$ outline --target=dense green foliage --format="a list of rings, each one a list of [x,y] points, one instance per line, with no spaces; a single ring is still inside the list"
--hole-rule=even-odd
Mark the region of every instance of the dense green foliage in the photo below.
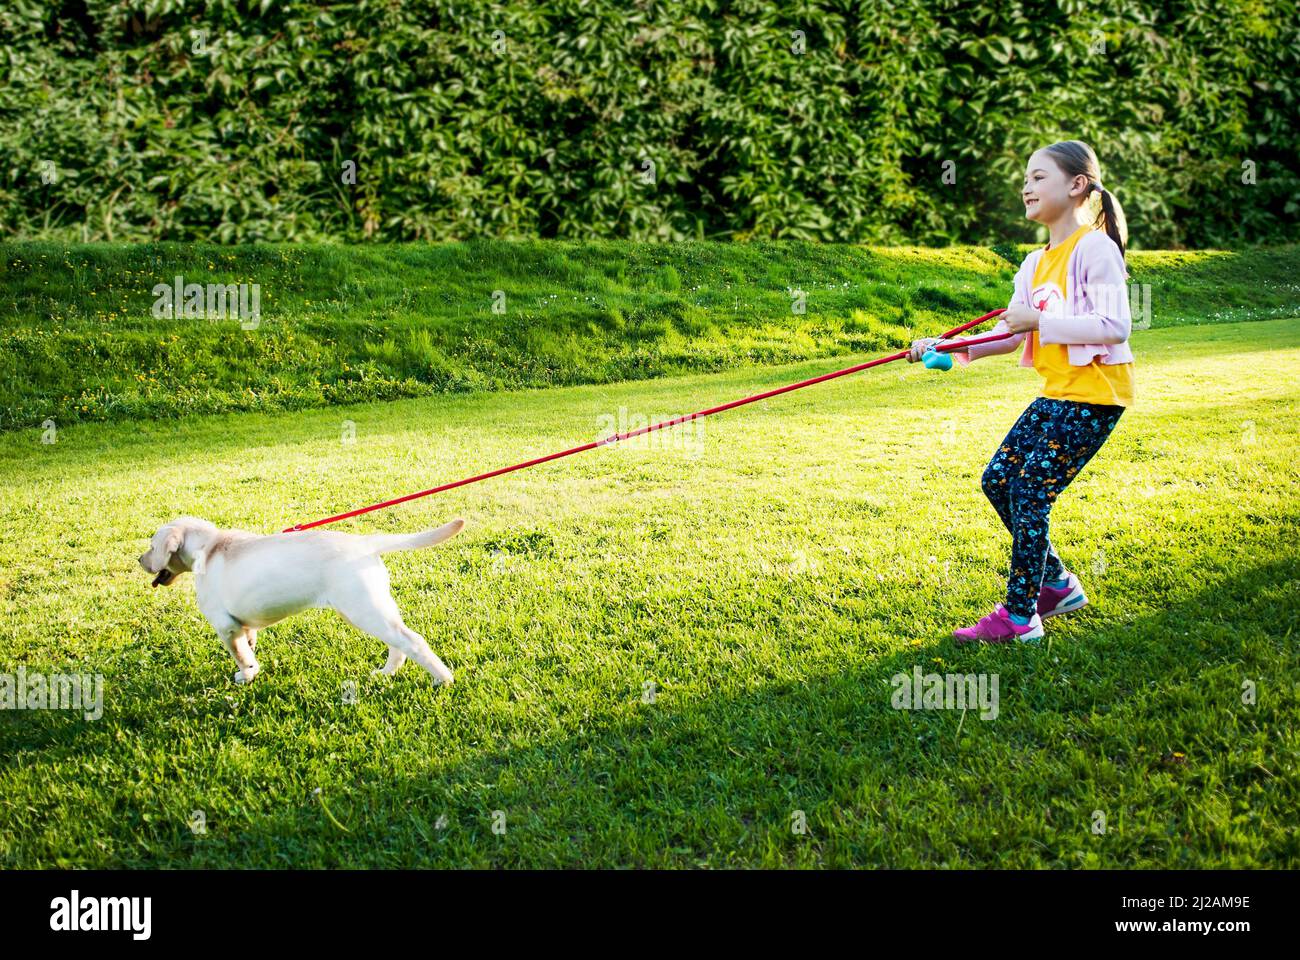
[[[1017,204],[1021,170],[1031,149],[1067,136],[1091,141],[1102,159],[1105,181],[1128,208],[1135,245],[1149,248],[1291,242],[1298,222],[1300,20],[1294,0],[1228,0],[1016,2],[689,0],[549,0],[545,2],[276,2],[265,0],[6,0],[0,18],[0,236],[65,240],[409,240],[487,237],[764,238],[935,244],[1033,238]]]
[[[880,248],[785,241],[748,243],[515,242],[486,240],[452,244],[219,246],[200,244],[0,244],[0,429],[89,420],[140,419],[232,410],[289,409],[448,392],[606,382],[893,349],[917,336],[935,334],[1007,302],[1013,269],[1003,256],[977,248]],[[1151,326],[1300,315],[1300,246],[1232,252],[1134,252],[1128,259],[1134,283],[1150,286]],[[260,284],[262,316],[257,330],[242,330],[237,320],[155,318],[153,287],[180,275],[189,283]],[[493,313],[493,292],[500,290],[503,313]],[[1021,251],[1001,251],[1018,262]]]

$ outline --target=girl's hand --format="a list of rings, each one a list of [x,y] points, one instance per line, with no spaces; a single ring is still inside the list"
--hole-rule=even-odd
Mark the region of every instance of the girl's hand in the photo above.
[[[940,338],[932,338],[916,339],[912,344],[907,357],[908,363],[914,363],[920,361],[924,353],[928,351],[933,346],[940,342]]]
[[[1002,319],[1010,331],[1014,333],[1022,333],[1038,329],[1041,311],[1035,308],[1020,304],[1016,304],[1008,308],[1003,315]]]

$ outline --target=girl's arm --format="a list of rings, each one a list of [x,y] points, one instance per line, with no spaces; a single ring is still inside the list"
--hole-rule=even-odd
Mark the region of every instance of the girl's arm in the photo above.
[[[950,352],[962,366],[968,365],[975,360],[987,356],[1004,354],[1012,352],[1023,343],[1025,333],[1020,333],[1002,340],[974,345],[964,350]],[[1007,308],[1017,304],[1028,305],[1022,294],[1021,274],[1025,269],[1028,257],[1018,270],[1014,281],[1013,294]],[[1009,329],[1001,317],[989,333],[1006,333]],[[968,338],[953,338],[958,342]]]
[[[1042,313],[1039,322],[1040,342],[1046,344],[1118,344],[1127,341],[1131,331],[1131,313],[1128,296],[1127,277],[1123,259],[1117,246],[1103,233],[1085,250],[1080,251],[1081,287],[1091,309],[1088,313],[1067,313],[1069,301],[1060,313]]]

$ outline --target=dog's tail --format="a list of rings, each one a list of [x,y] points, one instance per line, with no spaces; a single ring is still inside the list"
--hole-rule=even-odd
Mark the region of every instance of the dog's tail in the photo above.
[[[458,533],[465,526],[465,520],[458,518],[437,528],[413,534],[378,534],[368,535],[365,539],[374,553],[379,554],[419,549],[436,545],[445,541]]]

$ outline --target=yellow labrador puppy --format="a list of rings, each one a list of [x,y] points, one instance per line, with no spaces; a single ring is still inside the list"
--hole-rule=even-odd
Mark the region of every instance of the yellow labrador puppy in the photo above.
[[[393,675],[409,657],[433,675],[436,685],[451,683],[454,675],[420,635],[406,626],[391,595],[388,571],[379,556],[386,553],[434,546],[457,534],[465,524],[460,518],[435,529],[407,535],[393,534],[352,535],[322,530],[262,535],[218,528],[203,519],[184,516],[160,527],[139,562],[146,571],[155,575],[153,587],[170,585],[180,573],[193,572],[199,609],[217,632],[240,668],[233,676],[237,683],[249,683],[261,669],[254,655],[257,631],[303,609],[331,607],[356,627],[382,640],[389,648],[386,665],[375,673]]]

